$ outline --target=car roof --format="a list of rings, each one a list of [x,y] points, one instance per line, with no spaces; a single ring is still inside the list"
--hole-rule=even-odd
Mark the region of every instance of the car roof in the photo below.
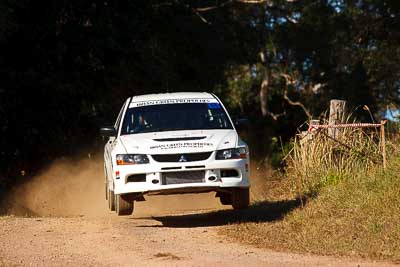
[[[131,98],[131,102],[152,101],[160,100],[175,99],[215,99],[214,95],[211,94],[206,92],[177,92],[173,93],[150,94],[134,96]]]

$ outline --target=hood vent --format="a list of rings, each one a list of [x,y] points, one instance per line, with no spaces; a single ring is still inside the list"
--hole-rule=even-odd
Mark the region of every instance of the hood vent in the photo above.
[[[201,140],[206,138],[206,136],[200,136],[198,137],[185,137],[171,138],[155,139],[153,139],[154,141],[163,142],[181,141],[188,141],[197,140]]]

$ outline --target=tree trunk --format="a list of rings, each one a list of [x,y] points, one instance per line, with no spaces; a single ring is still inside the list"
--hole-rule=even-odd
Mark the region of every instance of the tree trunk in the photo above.
[[[260,99],[260,104],[261,112],[263,117],[267,116],[268,112],[268,105],[267,101],[268,91],[268,87],[269,81],[267,76],[265,76],[261,84],[259,95]]]

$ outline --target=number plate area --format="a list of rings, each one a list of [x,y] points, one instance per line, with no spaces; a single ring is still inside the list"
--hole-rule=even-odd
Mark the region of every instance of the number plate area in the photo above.
[[[204,183],[205,181],[205,172],[206,171],[203,170],[199,171],[190,171],[170,172],[166,172],[162,173],[162,184],[165,185],[177,184],[196,183]]]

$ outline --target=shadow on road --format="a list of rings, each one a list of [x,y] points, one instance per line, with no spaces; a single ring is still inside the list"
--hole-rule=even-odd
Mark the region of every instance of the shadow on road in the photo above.
[[[289,200],[273,202],[265,201],[254,204],[245,210],[225,210],[209,212],[205,213],[161,216],[154,216],[150,218],[162,222],[162,225],[144,225],[138,227],[160,227],[185,228],[219,226],[244,222],[270,222],[280,220],[291,211],[301,206],[301,199],[295,199],[293,200]]]

